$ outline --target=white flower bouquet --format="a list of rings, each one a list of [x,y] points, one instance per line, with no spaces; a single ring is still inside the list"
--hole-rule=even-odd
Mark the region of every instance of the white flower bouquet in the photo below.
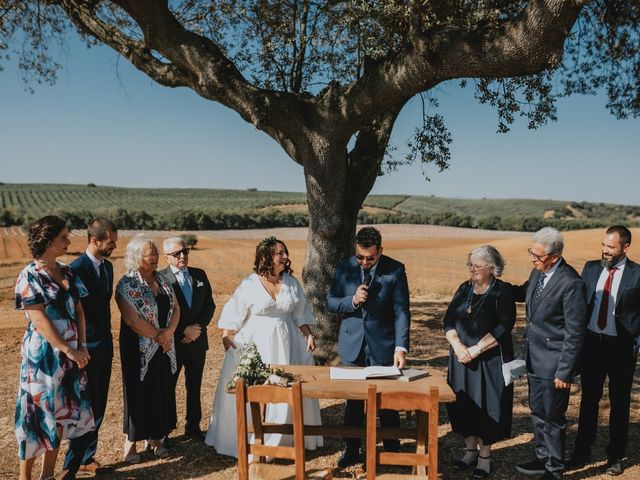
[[[271,384],[287,387],[291,382],[296,380],[296,377],[285,372],[280,368],[271,367],[263,362],[262,358],[254,342],[252,342],[240,348],[240,357],[233,376],[226,384],[226,391],[234,391],[237,379],[243,379],[246,386],[256,385]]]

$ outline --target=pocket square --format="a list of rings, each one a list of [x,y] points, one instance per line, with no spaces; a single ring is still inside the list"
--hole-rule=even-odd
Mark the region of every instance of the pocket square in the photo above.
[[[199,280],[196,283],[196,287],[202,287],[204,286],[204,282],[203,282]]]

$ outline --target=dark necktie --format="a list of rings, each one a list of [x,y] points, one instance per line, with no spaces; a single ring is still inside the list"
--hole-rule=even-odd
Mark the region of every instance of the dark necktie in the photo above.
[[[601,300],[600,305],[598,316],[598,326],[600,330],[604,330],[607,324],[608,308],[611,287],[614,275],[617,269],[618,268],[614,267],[609,270],[609,274],[605,282]]]
[[[100,278],[99,279],[100,288],[105,298],[107,298],[109,290],[109,280],[105,264],[106,263],[102,262],[99,267]]]
[[[539,300],[544,287],[544,281],[546,277],[546,273],[541,273],[537,284],[532,294],[531,299],[531,306],[535,306]]]

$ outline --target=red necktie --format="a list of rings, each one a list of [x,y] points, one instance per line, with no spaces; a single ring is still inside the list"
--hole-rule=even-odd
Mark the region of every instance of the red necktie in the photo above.
[[[600,330],[604,330],[607,324],[608,306],[611,288],[613,277],[617,268],[614,267],[609,270],[609,274],[605,282],[600,305],[598,317],[598,326]]]

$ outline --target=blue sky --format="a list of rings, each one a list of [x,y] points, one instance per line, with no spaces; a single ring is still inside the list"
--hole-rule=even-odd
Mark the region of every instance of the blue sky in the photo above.
[[[186,89],[171,89],[157,85],[106,47],[86,48],[74,39],[62,57],[64,67],[55,86],[37,85],[35,95],[26,92],[15,65],[7,63],[0,77],[0,181],[15,183],[89,183],[133,187],[193,187],[304,191],[302,168],[290,160],[273,140],[242,120],[237,114]],[[640,119],[618,121],[607,112],[604,97],[575,97],[558,102],[558,121],[535,131],[527,130],[525,122],[518,122],[509,134],[497,134],[497,116],[493,108],[476,103],[472,89],[461,90],[454,84],[439,88],[440,109],[453,136],[451,168],[439,174],[432,166],[426,171],[432,180],[426,183],[419,165],[408,166],[379,178],[372,194],[407,194],[473,198],[531,198],[640,204],[639,176]],[[392,142],[400,147],[399,155],[419,117],[420,99],[414,99],[405,107],[395,126]]]

